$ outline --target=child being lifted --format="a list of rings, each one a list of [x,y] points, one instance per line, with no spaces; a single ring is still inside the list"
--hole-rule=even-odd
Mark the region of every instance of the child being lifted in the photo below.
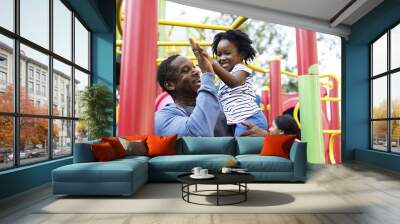
[[[256,97],[251,70],[242,63],[247,64],[254,59],[256,52],[252,45],[252,41],[248,35],[239,30],[227,30],[229,31],[219,33],[215,36],[212,46],[212,51],[217,60],[212,62],[214,71],[222,81],[218,91],[218,97],[227,120],[227,124],[233,126],[235,136],[240,136],[240,134],[248,129],[245,125],[241,124],[242,121],[248,121],[265,130],[268,128],[267,121],[264,115],[255,101]],[[207,52],[200,47],[199,44],[190,39],[193,46],[202,54],[208,58]]]

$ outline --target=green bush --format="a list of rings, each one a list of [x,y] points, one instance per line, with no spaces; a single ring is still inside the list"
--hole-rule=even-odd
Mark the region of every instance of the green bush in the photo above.
[[[85,88],[80,94],[80,101],[79,105],[82,109],[82,113],[81,117],[87,125],[88,130],[88,134],[89,140],[91,140],[107,136],[110,136],[110,134],[107,130],[111,129],[113,122],[112,120],[114,103],[113,102],[113,95],[109,88],[104,85],[100,84],[96,84]]]

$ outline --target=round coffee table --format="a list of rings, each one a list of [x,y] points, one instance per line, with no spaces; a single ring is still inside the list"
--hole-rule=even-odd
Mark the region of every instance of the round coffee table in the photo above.
[[[249,190],[246,184],[255,180],[255,177],[253,175],[246,173],[231,173],[225,174],[219,173],[213,174],[215,177],[211,179],[194,179],[190,177],[191,173],[188,174],[183,174],[178,176],[176,179],[182,183],[182,199],[187,202],[190,203],[202,205],[216,205],[214,204],[209,204],[197,203],[190,200],[190,196],[216,197],[216,204],[217,206],[238,204],[247,200],[247,193]],[[231,197],[234,196],[240,196],[239,200],[229,203],[220,203],[221,197]],[[213,190],[198,190],[196,185],[215,185],[217,189]],[[228,190],[220,189],[220,185],[234,185],[238,186],[237,190]],[[190,186],[194,186],[192,185],[196,186],[194,191],[190,191]],[[214,192],[216,194],[205,194],[210,192]]]

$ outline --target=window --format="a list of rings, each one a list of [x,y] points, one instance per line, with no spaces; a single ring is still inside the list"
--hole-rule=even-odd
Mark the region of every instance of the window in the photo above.
[[[49,0],[34,0],[36,1],[28,0],[20,0],[20,32],[22,36],[43,47],[47,49],[49,48],[49,13],[44,13],[49,11]]]
[[[40,81],[40,70],[38,69],[36,69],[36,80],[39,81]]]
[[[75,73],[75,117],[79,117],[81,113],[80,100],[80,94],[89,84],[89,75],[85,73],[78,70],[76,70]]]
[[[7,84],[7,56],[3,54],[0,54],[0,86],[1,84],[0,88],[2,88],[4,92]]]
[[[11,31],[14,31],[14,25],[13,21],[14,15],[14,0],[1,0],[0,15],[0,26]]]
[[[76,64],[77,64],[86,69],[89,69],[89,33],[79,20],[75,18],[75,58]]]
[[[377,150],[394,153],[400,153],[400,92],[397,87],[400,86],[400,24],[388,30],[370,45],[371,57],[371,76],[370,80],[371,84],[371,145],[372,150]]]
[[[40,84],[36,84],[36,95],[40,95]]]
[[[54,52],[63,57],[69,60],[71,60],[72,37],[71,32],[72,34],[72,25],[71,21],[72,17],[72,12],[59,0],[53,0],[53,20],[54,26],[53,24],[54,48]]]
[[[0,67],[5,68],[7,67],[7,56],[2,54],[0,54]]]
[[[46,82],[46,74],[44,73],[42,73],[41,77],[42,77],[41,81],[42,79],[42,82]]]
[[[72,90],[70,89],[65,89],[65,86],[68,82],[70,86],[72,83],[72,70],[71,66],[69,66],[55,59],[53,61],[54,68],[53,71],[53,89],[54,93],[53,98],[53,114],[59,114],[60,112],[60,107],[64,105],[64,100],[65,102],[64,96],[70,96],[72,95]],[[72,108],[68,107],[65,112],[66,114],[62,115],[68,116],[72,116]],[[70,97],[66,99],[68,104],[71,105],[72,103],[72,98]],[[58,100],[60,96],[60,101],[58,101]],[[58,102],[62,102],[61,104]],[[61,96],[58,95],[60,94]]]
[[[10,169],[29,164],[41,162],[65,156],[72,155],[75,136],[79,135],[79,139],[87,139],[87,132],[85,123],[76,128],[79,118],[79,113],[74,113],[81,87],[90,85],[90,32],[84,23],[76,16],[67,1],[57,0],[0,0],[0,123],[0,170]],[[20,85],[15,89],[15,77]],[[6,83],[7,87],[2,88],[1,83]],[[16,25],[13,21],[19,21]],[[20,92],[15,94],[16,89]],[[16,62],[14,58],[20,59]],[[19,131],[14,133],[14,129]]]
[[[32,81],[29,81],[28,84],[28,90],[29,94],[33,94],[34,92],[34,85]]]
[[[14,55],[13,53],[14,49],[14,44],[13,39],[9,38],[5,36],[0,33],[0,58],[2,58],[0,64],[1,64],[0,69],[0,73],[2,77],[0,82],[2,82],[0,85],[0,113],[5,112],[12,113],[14,110],[14,73],[11,65],[12,59]],[[3,12],[0,8],[0,14]],[[0,15],[0,21],[1,19],[3,15]],[[7,58],[9,60],[6,62]],[[1,159],[0,162],[1,165]],[[0,138],[1,140],[1,135]],[[1,144],[0,147],[1,149]]]
[[[0,70],[0,84],[5,85],[7,84],[7,74],[4,72]]]
[[[28,70],[29,79],[32,80],[34,79],[34,75],[33,68],[32,66],[29,66],[29,72]]]
[[[42,91],[42,96],[46,97],[46,86],[42,85],[42,90],[41,93]]]

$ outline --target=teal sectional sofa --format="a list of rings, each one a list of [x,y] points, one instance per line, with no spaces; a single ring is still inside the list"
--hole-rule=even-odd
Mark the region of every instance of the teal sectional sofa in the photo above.
[[[256,181],[263,182],[304,182],[306,178],[306,143],[300,142],[294,142],[290,152],[290,159],[272,156],[262,156],[258,155],[263,145],[264,138],[260,137],[184,137],[177,140],[177,155],[152,157],[140,156],[128,156],[121,159],[105,162],[96,162],[89,145],[99,142],[95,141],[75,144],[74,163],[52,170],[52,185],[54,194],[81,195],[131,195],[147,182],[176,181],[176,177],[181,174],[190,172],[192,168],[198,166],[209,169],[210,172],[218,172],[227,164],[228,160],[236,160],[240,167],[245,168],[256,177]]]

